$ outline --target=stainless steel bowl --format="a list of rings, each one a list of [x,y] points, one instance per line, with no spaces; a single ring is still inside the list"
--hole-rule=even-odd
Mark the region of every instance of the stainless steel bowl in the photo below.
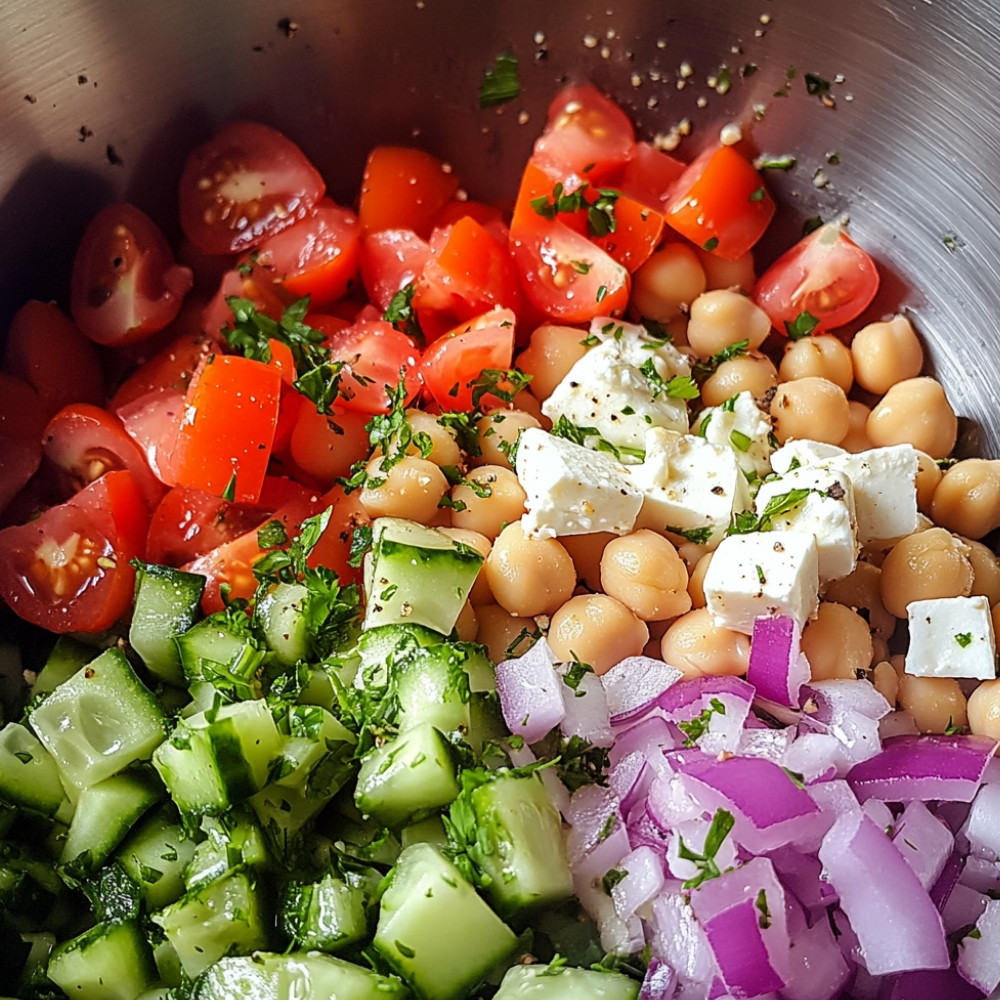
[[[1000,64],[1000,0],[568,0],[289,0],[3,0],[0,39],[0,254],[0,332],[19,303],[29,296],[65,298],[69,261],[87,218],[108,200],[133,199],[173,234],[177,231],[173,191],[186,151],[231,116],[251,117],[281,127],[316,160],[336,197],[347,200],[357,189],[365,153],[376,142],[418,144],[452,161],[469,191],[480,197],[509,196],[553,93],[566,78],[587,78],[623,102],[645,136],[665,135],[687,118],[692,125],[680,153],[692,155],[728,121],[740,122],[760,151],[796,154],[796,169],[769,177],[786,211],[785,231],[760,252],[764,258],[808,216],[849,214],[852,235],[877,257],[885,272],[886,304],[905,303],[931,349],[934,365],[966,423],[963,447],[1000,456],[1000,332],[1000,119],[993,100],[995,67]],[[502,51],[520,59],[523,96],[497,110],[480,110],[476,96],[484,69]],[[831,108],[806,87],[807,73],[830,83]]]

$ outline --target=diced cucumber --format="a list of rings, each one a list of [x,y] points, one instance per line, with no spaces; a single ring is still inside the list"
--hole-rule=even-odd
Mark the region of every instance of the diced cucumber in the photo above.
[[[219,817],[205,817],[202,821],[202,829],[206,836],[194,849],[191,860],[184,871],[184,881],[189,890],[216,879],[237,868],[262,871],[269,865],[270,859],[261,829],[253,814],[246,807],[239,807]]]
[[[464,736],[470,729],[470,695],[469,677],[464,668],[463,658],[447,642],[428,647],[422,647],[399,664],[395,674],[396,692],[399,704],[398,726],[401,732],[421,723],[430,723],[445,733],[458,732]]]
[[[56,900],[65,887],[53,867],[50,858],[13,844],[4,844],[0,859],[0,917],[6,914],[19,929],[27,930],[39,926],[49,915]]]
[[[449,846],[449,840],[442,821],[439,815],[432,815],[402,828],[400,832],[401,843],[403,848],[416,843],[429,843],[442,849]]]
[[[153,751],[164,739],[167,727],[164,714],[154,695],[141,683],[121,649],[111,646],[52,691],[29,715],[30,726],[54,758],[64,779],[81,789],[100,782],[138,760],[148,760]]]
[[[63,847],[60,862],[66,871],[75,878],[94,872],[111,854],[124,839],[142,814],[163,798],[163,787],[151,771],[137,769],[112,776],[82,790]]]
[[[58,810],[66,796],[59,777],[59,769],[54,759],[33,733],[20,723],[12,722],[0,729],[0,800],[47,815],[52,815]]]
[[[451,633],[483,562],[482,555],[470,547],[456,541],[434,528],[401,518],[384,517],[375,519],[372,528],[373,543],[370,575],[365,587],[366,607],[363,625],[365,629],[387,624],[413,624],[424,625],[445,635]]]
[[[261,700],[240,702],[223,706],[216,711],[201,712],[179,722],[171,737],[157,748],[152,760],[179,811],[188,822],[203,815],[218,815],[261,789],[267,781],[270,765],[280,750],[281,738],[267,705]]]
[[[521,919],[543,906],[559,903],[573,895],[572,875],[564,845],[560,816],[537,772],[509,771],[481,772],[466,771],[463,776],[464,791],[451,808],[451,826],[462,842],[456,845],[465,849],[482,878],[481,884],[494,909],[505,919]]]
[[[309,594],[304,584],[282,582],[271,587],[257,602],[254,609],[255,618],[262,630],[272,657],[283,666],[291,666],[300,660],[308,659],[311,646],[311,640],[307,619],[303,612],[303,604]]]
[[[621,973],[571,967],[552,968],[547,965],[515,965],[507,971],[493,1000],[636,1000],[640,986],[639,982]]]
[[[261,894],[254,878],[245,871],[237,869],[220,878],[199,886],[168,907],[153,914],[151,919],[162,928],[167,939],[175,950],[186,975],[193,978],[225,955],[244,954],[268,947],[268,928],[271,924],[270,915],[264,911]]]
[[[49,957],[47,976],[69,996],[83,1000],[133,1000],[157,979],[150,949],[137,922],[130,920],[117,923],[99,923],[82,934],[57,946]]]
[[[206,618],[174,638],[184,675],[190,683],[192,695],[197,698],[199,689],[207,685],[230,700],[250,700],[260,696],[261,686],[259,675],[266,657],[266,650],[259,648],[248,630],[239,630],[232,619],[219,612]]]
[[[129,641],[152,674],[171,684],[182,685],[185,679],[175,638],[189,629],[199,617],[201,599],[206,581],[205,577],[169,567],[152,564],[140,564],[136,574],[136,592],[132,620],[129,632]]]
[[[441,732],[428,722],[411,728],[371,751],[362,759],[355,792],[355,801],[361,813],[372,816],[377,822],[396,829],[428,815],[451,803],[460,791],[457,774],[457,758],[455,748]]]
[[[191,994],[192,1000],[346,1000],[409,1000],[409,992],[401,982],[393,977],[384,976],[364,967],[316,952],[280,954],[259,952],[247,957],[227,957],[218,962],[198,979]]]
[[[78,670],[97,656],[100,650],[67,635],[62,635],[57,639],[32,687],[32,697],[36,698],[52,691],[60,684],[72,677]]]
[[[284,889],[278,910],[279,927],[296,948],[337,953],[365,940],[368,934],[367,894],[360,885],[353,886],[330,873],[321,879],[312,883],[290,882]]]
[[[140,888],[148,910],[159,909],[177,900],[185,891],[183,874],[195,851],[195,841],[187,836],[177,819],[175,810],[168,804],[140,821],[117,850],[116,857],[126,872]]]
[[[393,969],[403,977],[423,1000],[459,1000],[475,987],[499,963],[510,955],[517,946],[517,938],[452,864],[431,844],[419,843],[406,848],[401,854],[382,897],[374,946]]]

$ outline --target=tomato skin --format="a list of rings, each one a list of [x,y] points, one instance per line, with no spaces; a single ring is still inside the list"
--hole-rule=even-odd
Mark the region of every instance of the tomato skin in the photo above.
[[[70,501],[51,507],[29,523],[0,530],[0,548],[7,556],[0,564],[0,594],[15,613],[25,620],[53,632],[99,632],[111,627],[131,606],[136,574],[129,561],[144,556],[145,531],[149,516],[140,493],[129,472],[123,470],[110,472],[75,495]]]
[[[221,344],[225,342],[223,331],[233,325],[233,311],[226,300],[230,297],[244,298],[253,302],[256,311],[277,321],[293,299],[280,284],[270,281],[261,269],[251,268],[246,271],[234,270],[225,273],[215,294],[202,311],[200,327],[205,333]]]
[[[181,221],[185,236],[205,254],[242,253],[257,245],[267,237],[306,217],[326,191],[323,179],[296,144],[281,133],[259,123],[238,121],[226,124],[210,140],[189,154],[180,180],[179,199]]]
[[[761,237],[773,218],[776,206],[754,165],[731,146],[722,145],[707,150],[697,157],[677,181],[673,196],[666,208],[666,221],[669,226],[698,246],[726,260],[736,260],[749,250]]]
[[[442,411],[463,411],[472,409],[474,384],[485,369],[503,370],[511,368],[514,344],[516,318],[510,309],[496,308],[452,329],[428,347],[421,362],[421,373],[427,391]],[[488,395],[480,402],[481,406],[494,402],[494,397]],[[496,405],[506,405],[497,399]]]
[[[75,257],[71,277],[70,311],[79,329],[98,344],[117,345],[142,339],[164,328],[176,317],[185,296],[193,285],[193,272],[175,262],[172,250],[156,224],[142,211],[129,203],[106,206],[92,218],[85,231]]]
[[[364,287],[371,302],[384,312],[398,292],[417,278],[432,255],[431,245],[410,229],[388,229],[366,235],[362,241],[361,254],[361,271]]]
[[[353,567],[348,564],[352,534],[358,527],[371,525],[371,520],[360,500],[360,490],[346,494],[342,486],[335,486],[322,497],[322,505],[332,507],[327,527],[306,559],[310,567],[322,566],[336,573],[342,586],[361,582],[362,574],[360,567]]]
[[[622,194],[614,202],[615,231],[604,236],[592,238],[593,243],[607,252],[611,258],[626,268],[630,274],[637,270],[651,255],[659,243],[664,229],[664,219],[661,212]]]
[[[0,370],[0,511],[4,510],[34,475],[41,463],[42,453],[41,439],[46,421],[46,408],[35,389],[26,382]]]
[[[629,160],[625,165],[617,186],[622,193],[642,204],[664,211],[678,181],[688,167],[680,160],[646,142],[638,142]]]
[[[877,267],[870,255],[854,243],[838,223],[828,223],[809,234],[776,260],[757,281],[753,293],[754,301],[768,313],[776,330],[787,335],[790,327],[803,312],[808,312],[818,321],[812,331],[816,334],[843,326],[858,317],[872,301],[878,289],[880,279]]]

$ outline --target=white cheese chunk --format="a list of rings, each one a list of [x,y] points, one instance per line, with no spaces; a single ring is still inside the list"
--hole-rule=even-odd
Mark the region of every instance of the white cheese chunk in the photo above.
[[[646,431],[654,426],[685,433],[689,427],[686,401],[661,394],[655,398],[653,383],[640,369],[623,358],[621,345],[612,338],[592,348],[576,362],[542,405],[542,412],[555,423],[561,418],[578,428],[593,428],[593,434],[583,440],[588,446],[594,437],[602,439],[621,451],[622,460],[641,461]]]
[[[717,446],[698,436],[673,434],[662,429],[651,429],[645,437],[646,458],[642,464],[631,468],[632,478],[644,494],[642,508],[636,522],[637,527],[647,527],[657,531],[672,531],[710,549],[718,545],[730,524],[734,510],[743,511],[750,506],[749,486],[731,449]]]
[[[909,646],[905,658],[905,672],[917,676],[987,679],[996,677],[996,647],[989,602],[984,596],[919,600],[908,603]]]
[[[818,556],[815,538],[811,534],[791,531],[762,531],[728,536],[721,541],[710,562],[703,583],[707,608],[718,625],[752,635],[754,620],[758,616],[789,615],[802,627],[815,614],[818,606]]]
[[[775,472],[782,475],[798,466],[824,466],[832,459],[849,456],[850,453],[836,445],[805,439],[790,439],[770,455],[771,468]]]
[[[732,449],[742,471],[761,479],[770,472],[772,447],[771,441],[772,425],[769,417],[759,408],[750,392],[743,391],[719,406],[705,408],[693,425],[693,430],[715,445]]]
[[[846,576],[855,569],[859,548],[857,538],[854,493],[850,478],[844,473],[829,468],[804,466],[790,470],[785,475],[762,482],[755,500],[755,510],[758,516],[763,515],[769,504],[785,506],[793,491],[808,490],[800,502],[769,517],[769,528],[811,533],[817,542],[819,580],[821,584]]]
[[[618,356],[625,362],[639,369],[651,357],[659,375],[667,380],[674,376],[687,376],[691,374],[691,359],[667,340],[651,336],[644,326],[609,317],[596,317],[591,321],[590,336],[602,342],[615,341]]]
[[[627,470],[608,453],[595,451],[537,428],[527,428],[521,432],[516,454],[516,472],[526,495],[526,512],[521,519],[522,528],[528,536],[546,538],[603,531],[624,534],[632,529],[642,503],[642,492],[629,476]]]

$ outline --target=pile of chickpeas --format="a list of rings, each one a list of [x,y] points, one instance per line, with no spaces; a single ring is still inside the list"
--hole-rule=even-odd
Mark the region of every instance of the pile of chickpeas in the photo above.
[[[968,459],[940,468],[956,444],[957,419],[940,383],[921,374],[924,350],[908,319],[901,314],[863,327],[847,337],[824,334],[791,341],[773,334],[767,314],[745,293],[755,282],[751,255],[728,263],[688,245],[667,244],[634,274],[633,313],[665,324],[678,345],[703,360],[744,339],[750,350],[721,364],[701,386],[701,406],[717,405],[747,389],[770,414],[778,442],[805,437],[855,451],[908,442],[921,453],[916,489],[924,526],[912,535],[863,548],[855,571],[825,586],[817,616],[803,629],[802,646],[815,679],[866,678],[895,706],[907,712],[921,732],[940,733],[963,728],[1000,739],[1000,680],[983,682],[912,676],[904,671],[906,605],[916,599],[986,595],[1000,632],[1000,561],[980,539],[1000,525],[1000,462]],[[544,632],[557,658],[587,662],[600,675],[624,657],[641,653],[662,658],[689,676],[746,673],[750,647],[749,636],[715,625],[706,608],[702,584],[712,553],[677,536],[643,526],[624,536],[599,533],[544,539],[526,537],[519,522],[526,496],[509,462],[509,450],[522,428],[550,426],[539,407],[586,349],[581,328],[545,324],[535,329],[515,365],[533,378],[511,408],[487,413],[476,425],[479,454],[463,454],[455,434],[427,411],[409,410],[411,428],[428,434],[434,446],[425,459],[412,444],[404,457],[385,471],[377,454],[369,469],[383,484],[349,495],[360,517],[405,516],[433,525],[482,553],[486,560],[457,626],[462,638],[484,643],[497,661],[524,651],[524,637]],[[441,469],[450,465],[465,469],[465,482],[452,486]]]

